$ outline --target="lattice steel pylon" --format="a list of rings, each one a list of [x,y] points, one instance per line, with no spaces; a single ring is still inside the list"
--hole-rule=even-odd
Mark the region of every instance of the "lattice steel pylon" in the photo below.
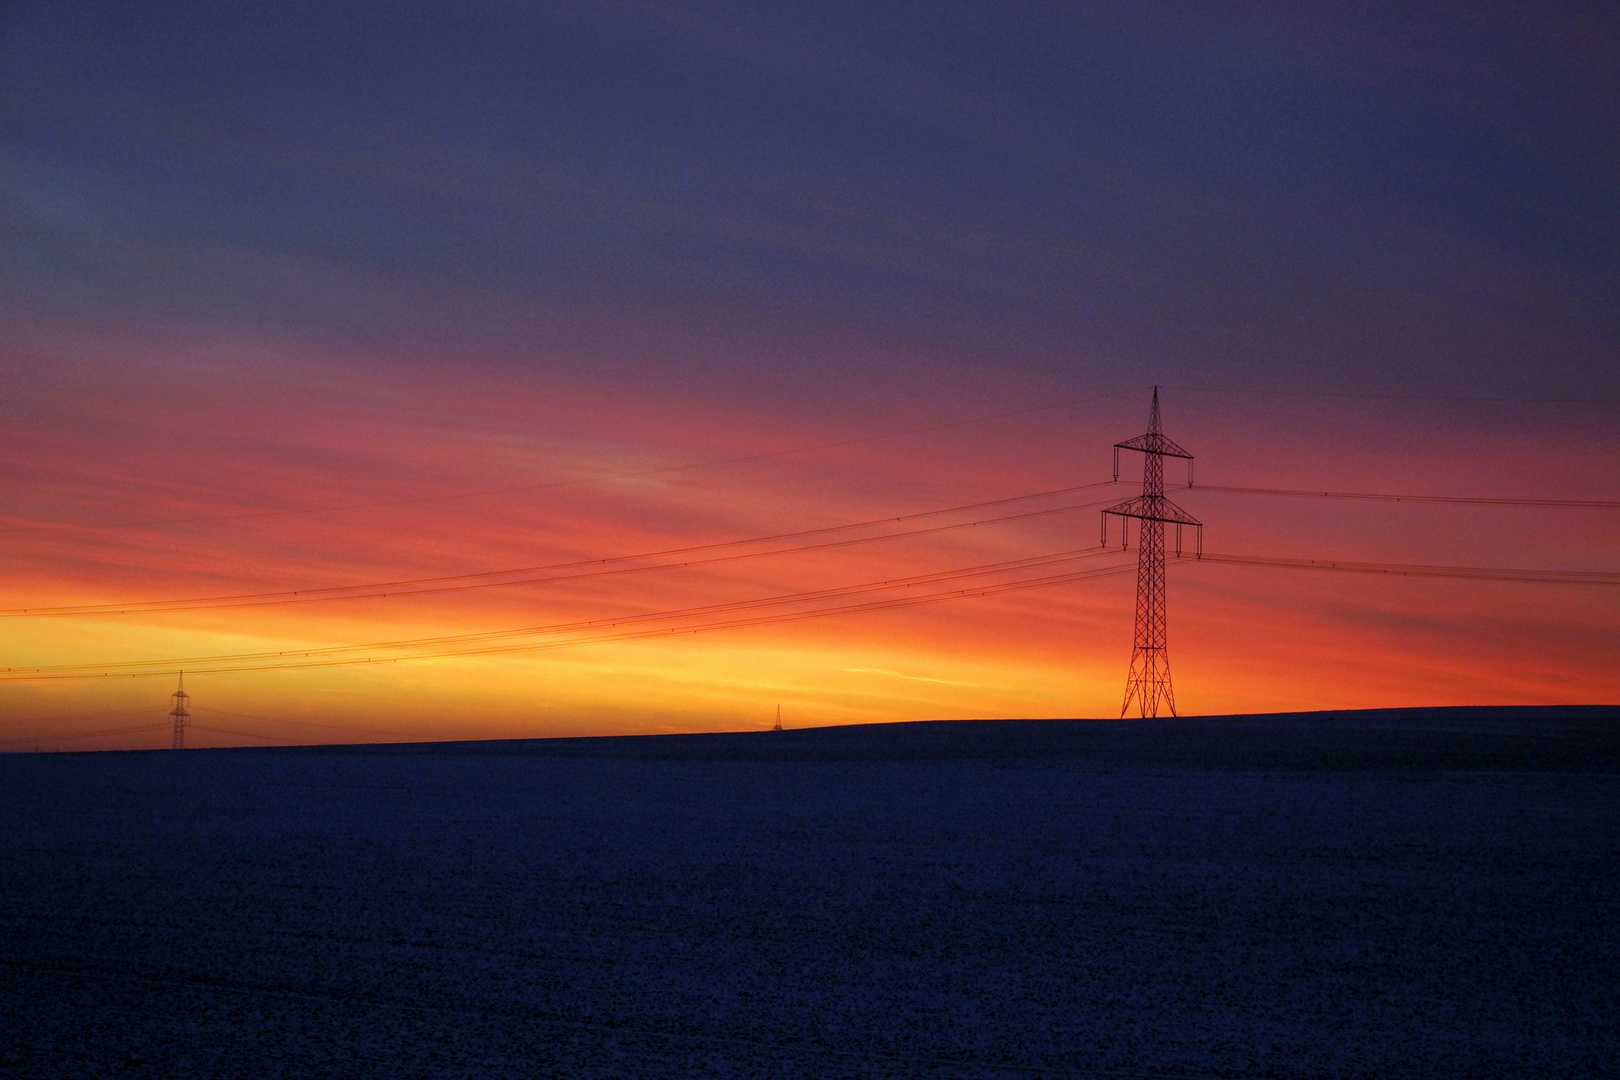
[[[1192,455],[1162,434],[1157,385],[1153,391],[1148,431],[1143,435],[1114,445],[1114,479],[1119,480],[1119,450],[1131,450],[1144,454],[1142,495],[1102,511],[1102,540],[1106,546],[1108,515],[1121,518],[1121,548],[1128,546],[1129,519],[1140,520],[1140,530],[1134,640],[1121,717],[1130,710],[1133,699],[1138,703],[1141,717],[1157,717],[1162,703],[1173,717],[1176,713],[1167,650],[1165,524],[1175,525],[1175,555],[1182,555],[1182,527],[1194,526],[1198,556],[1202,554],[1202,524],[1164,496],[1164,457],[1180,457],[1188,462],[1187,485],[1192,486]]]
[[[171,696],[174,704],[169,716],[173,723],[172,750],[184,749],[184,738],[186,722],[189,717],[189,712],[185,706],[190,697],[183,689],[183,671],[179,676],[179,684],[177,690]]]

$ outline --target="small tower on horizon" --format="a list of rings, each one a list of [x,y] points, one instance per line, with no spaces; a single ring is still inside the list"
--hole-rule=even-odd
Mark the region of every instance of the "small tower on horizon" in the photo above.
[[[179,750],[184,748],[184,737],[186,722],[190,715],[186,705],[189,698],[183,687],[183,672],[180,672],[177,690],[171,695],[173,707],[169,715],[173,723],[173,732],[171,749]]]
[[[780,731],[784,730],[782,725],[781,712],[781,705],[777,704],[776,708],[775,721],[774,727],[771,729],[774,731]]]
[[[1119,480],[1119,450],[1137,451],[1144,455],[1142,495],[1102,511],[1103,544],[1107,544],[1107,523],[1109,514],[1121,518],[1122,547],[1128,546],[1129,519],[1140,521],[1135,627],[1132,653],[1121,716],[1129,711],[1134,699],[1143,718],[1158,716],[1161,703],[1173,717],[1176,713],[1167,654],[1165,524],[1175,525],[1175,554],[1181,556],[1183,526],[1194,527],[1198,557],[1202,554],[1202,523],[1164,496],[1164,457],[1173,457],[1187,460],[1187,486],[1192,486],[1192,455],[1162,433],[1158,389],[1154,387],[1147,433],[1114,445],[1114,480]]]

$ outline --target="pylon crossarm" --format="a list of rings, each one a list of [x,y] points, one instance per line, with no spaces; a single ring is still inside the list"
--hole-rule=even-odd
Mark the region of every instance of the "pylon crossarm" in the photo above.
[[[1140,496],[1100,511],[1105,515],[1134,518],[1146,521],[1156,521],[1172,524],[1201,526],[1202,522],[1163,496]]]
[[[1116,451],[1120,449],[1131,450],[1161,456],[1167,456],[1190,460],[1194,456],[1164,435],[1152,432],[1118,443],[1114,444]]]

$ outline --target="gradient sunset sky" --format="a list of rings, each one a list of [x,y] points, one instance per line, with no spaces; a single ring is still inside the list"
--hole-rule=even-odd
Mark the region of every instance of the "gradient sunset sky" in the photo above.
[[[1616,508],[1392,502],[1221,492],[1219,486],[1614,503],[1620,487],[1620,15],[1591,4],[975,3],[16,3],[0,8],[0,362],[4,362],[0,749],[164,746],[168,696],[182,667],[196,709],[190,745],[768,728],[779,703],[789,726],[930,718],[1117,716],[1130,652],[1135,552],[1098,553],[1098,507],[1131,496],[1139,458],[1109,487],[1112,444],[1142,433],[1157,384],[1167,434],[1196,454],[1198,486],[1171,496],[1204,521],[1207,552],[1270,558],[1609,574],[1608,584],[1336,573],[1205,561],[1170,568],[1170,657],[1182,714],[1468,704],[1620,701],[1620,512]],[[1037,587],[792,621],[775,617],[1053,577]]]

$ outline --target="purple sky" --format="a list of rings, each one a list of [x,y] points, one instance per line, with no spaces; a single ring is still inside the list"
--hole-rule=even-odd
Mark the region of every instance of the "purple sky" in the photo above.
[[[1620,418],[1620,17],[1601,5],[1439,4],[443,4],[19,3],[0,11],[0,397],[15,605],[173,596],[519,566],[552,550],[582,558],[859,520],[1085,483],[1107,472],[1109,444],[1140,432],[1146,396],[615,489],[613,496],[551,495],[142,532],[128,523],[434,498],[812,446],[1164,384],[1167,430],[1196,453],[1208,483],[1614,500]],[[1605,590],[1565,602],[1465,591],[1383,598],[1278,582],[1249,627],[1306,621],[1371,675],[1265,673],[1264,649],[1203,661],[1210,708],[1408,701],[1423,669],[1378,679],[1391,663],[1467,653],[1459,672],[1501,672],[1504,655],[1538,658],[1484,698],[1554,700],[1604,655]],[[1370,560],[1612,570],[1618,551],[1613,516],[1265,505],[1201,495],[1214,549]],[[341,644],[390,631],[323,615],[302,625],[76,623],[8,646],[16,663],[234,651],[233,635]],[[1187,591],[1188,663],[1256,593],[1237,578]],[[939,615],[916,623],[918,678],[946,678],[973,650]],[[391,611],[388,621],[446,632],[522,625],[525,610]],[[927,700],[917,714],[1063,709],[1060,690],[1003,705]],[[642,717],[687,716],[686,697],[648,686]],[[1088,515],[1023,541],[1050,546],[1095,534]],[[1096,622],[1125,640],[1128,588]],[[1119,642],[1109,637],[1096,669],[1123,674]],[[988,651],[1044,654],[1039,632],[1009,644]],[[595,602],[630,611],[659,597],[617,594]],[[945,566],[946,552],[917,550],[895,564]],[[790,591],[801,579],[786,571],[746,586]],[[40,525],[119,525],[67,538]],[[998,542],[961,560],[1030,550]],[[1478,636],[1482,610],[1507,628]]]

